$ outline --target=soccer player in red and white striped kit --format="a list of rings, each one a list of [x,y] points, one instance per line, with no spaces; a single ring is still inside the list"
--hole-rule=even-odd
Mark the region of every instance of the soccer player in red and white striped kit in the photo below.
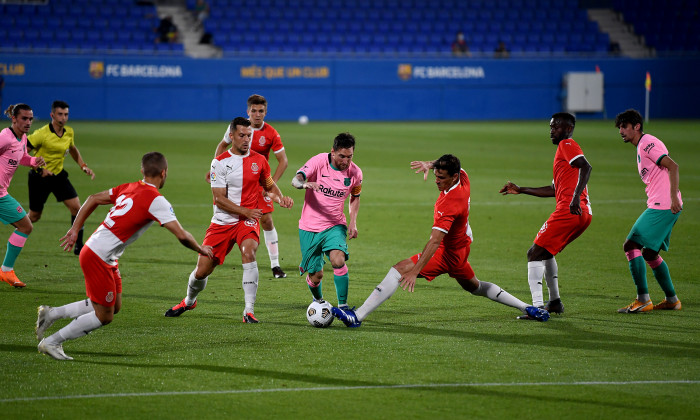
[[[119,260],[126,247],[137,239],[155,222],[169,230],[185,246],[208,258],[212,256],[212,247],[199,244],[189,232],[183,229],[175,216],[171,205],[158,191],[164,186],[167,176],[167,160],[160,152],[150,152],[143,156],[141,166],[143,180],[125,184],[91,195],[81,207],[71,228],[61,240],[61,246],[69,252],[75,244],[80,230],[89,216],[100,205],[114,205],[104,220],[81,249],[79,260],[85,279],[87,299],[71,303],[60,307],[39,306],[36,327],[39,351],[58,360],[73,360],[63,352],[62,343],[68,340],[79,338],[111,322],[121,308],[122,278],[119,269]],[[65,318],[73,318],[72,322],[49,337],[44,338],[44,333],[56,320]]]

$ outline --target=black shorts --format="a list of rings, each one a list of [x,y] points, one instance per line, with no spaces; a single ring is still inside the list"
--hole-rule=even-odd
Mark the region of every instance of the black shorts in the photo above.
[[[68,178],[68,172],[64,170],[54,176],[42,177],[42,174],[30,169],[28,177],[29,201],[29,209],[36,212],[42,212],[48,197],[52,192],[56,198],[57,202],[60,202],[77,197],[78,195]]]

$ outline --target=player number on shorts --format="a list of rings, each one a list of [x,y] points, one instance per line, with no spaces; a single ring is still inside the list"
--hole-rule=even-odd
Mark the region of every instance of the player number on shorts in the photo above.
[[[114,224],[113,218],[121,216],[127,213],[131,209],[133,205],[133,200],[130,198],[128,198],[124,195],[120,195],[117,199],[114,207],[110,211],[105,219],[104,223],[108,227],[112,227]]]

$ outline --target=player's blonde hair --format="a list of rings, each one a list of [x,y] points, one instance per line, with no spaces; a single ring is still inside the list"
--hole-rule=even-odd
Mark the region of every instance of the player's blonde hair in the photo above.
[[[6,109],[4,113],[7,117],[11,119],[18,116],[20,111],[23,110],[32,111],[32,108],[28,105],[23,103],[19,103],[17,104],[11,105]]]

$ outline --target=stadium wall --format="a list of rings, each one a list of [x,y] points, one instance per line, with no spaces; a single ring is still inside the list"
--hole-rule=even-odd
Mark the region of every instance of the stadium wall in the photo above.
[[[604,75],[604,112],[577,115],[586,118],[609,118],[629,107],[644,110],[646,71],[651,73],[650,115],[655,118],[699,118],[700,79],[696,74],[700,58],[648,59],[640,60],[617,58],[575,59],[438,59],[245,59],[198,60],[183,58],[140,58],[116,56],[82,56],[78,57],[22,55],[0,55],[0,72],[6,79],[2,105],[24,101],[32,106],[40,118],[48,118],[49,104],[56,99],[66,100],[71,106],[71,118],[87,120],[226,120],[245,112],[245,99],[252,93],[263,94],[270,102],[270,120],[294,120],[305,114],[312,120],[470,120],[537,119],[562,110],[565,92],[562,85],[563,76],[568,72],[595,71],[597,66]]]

